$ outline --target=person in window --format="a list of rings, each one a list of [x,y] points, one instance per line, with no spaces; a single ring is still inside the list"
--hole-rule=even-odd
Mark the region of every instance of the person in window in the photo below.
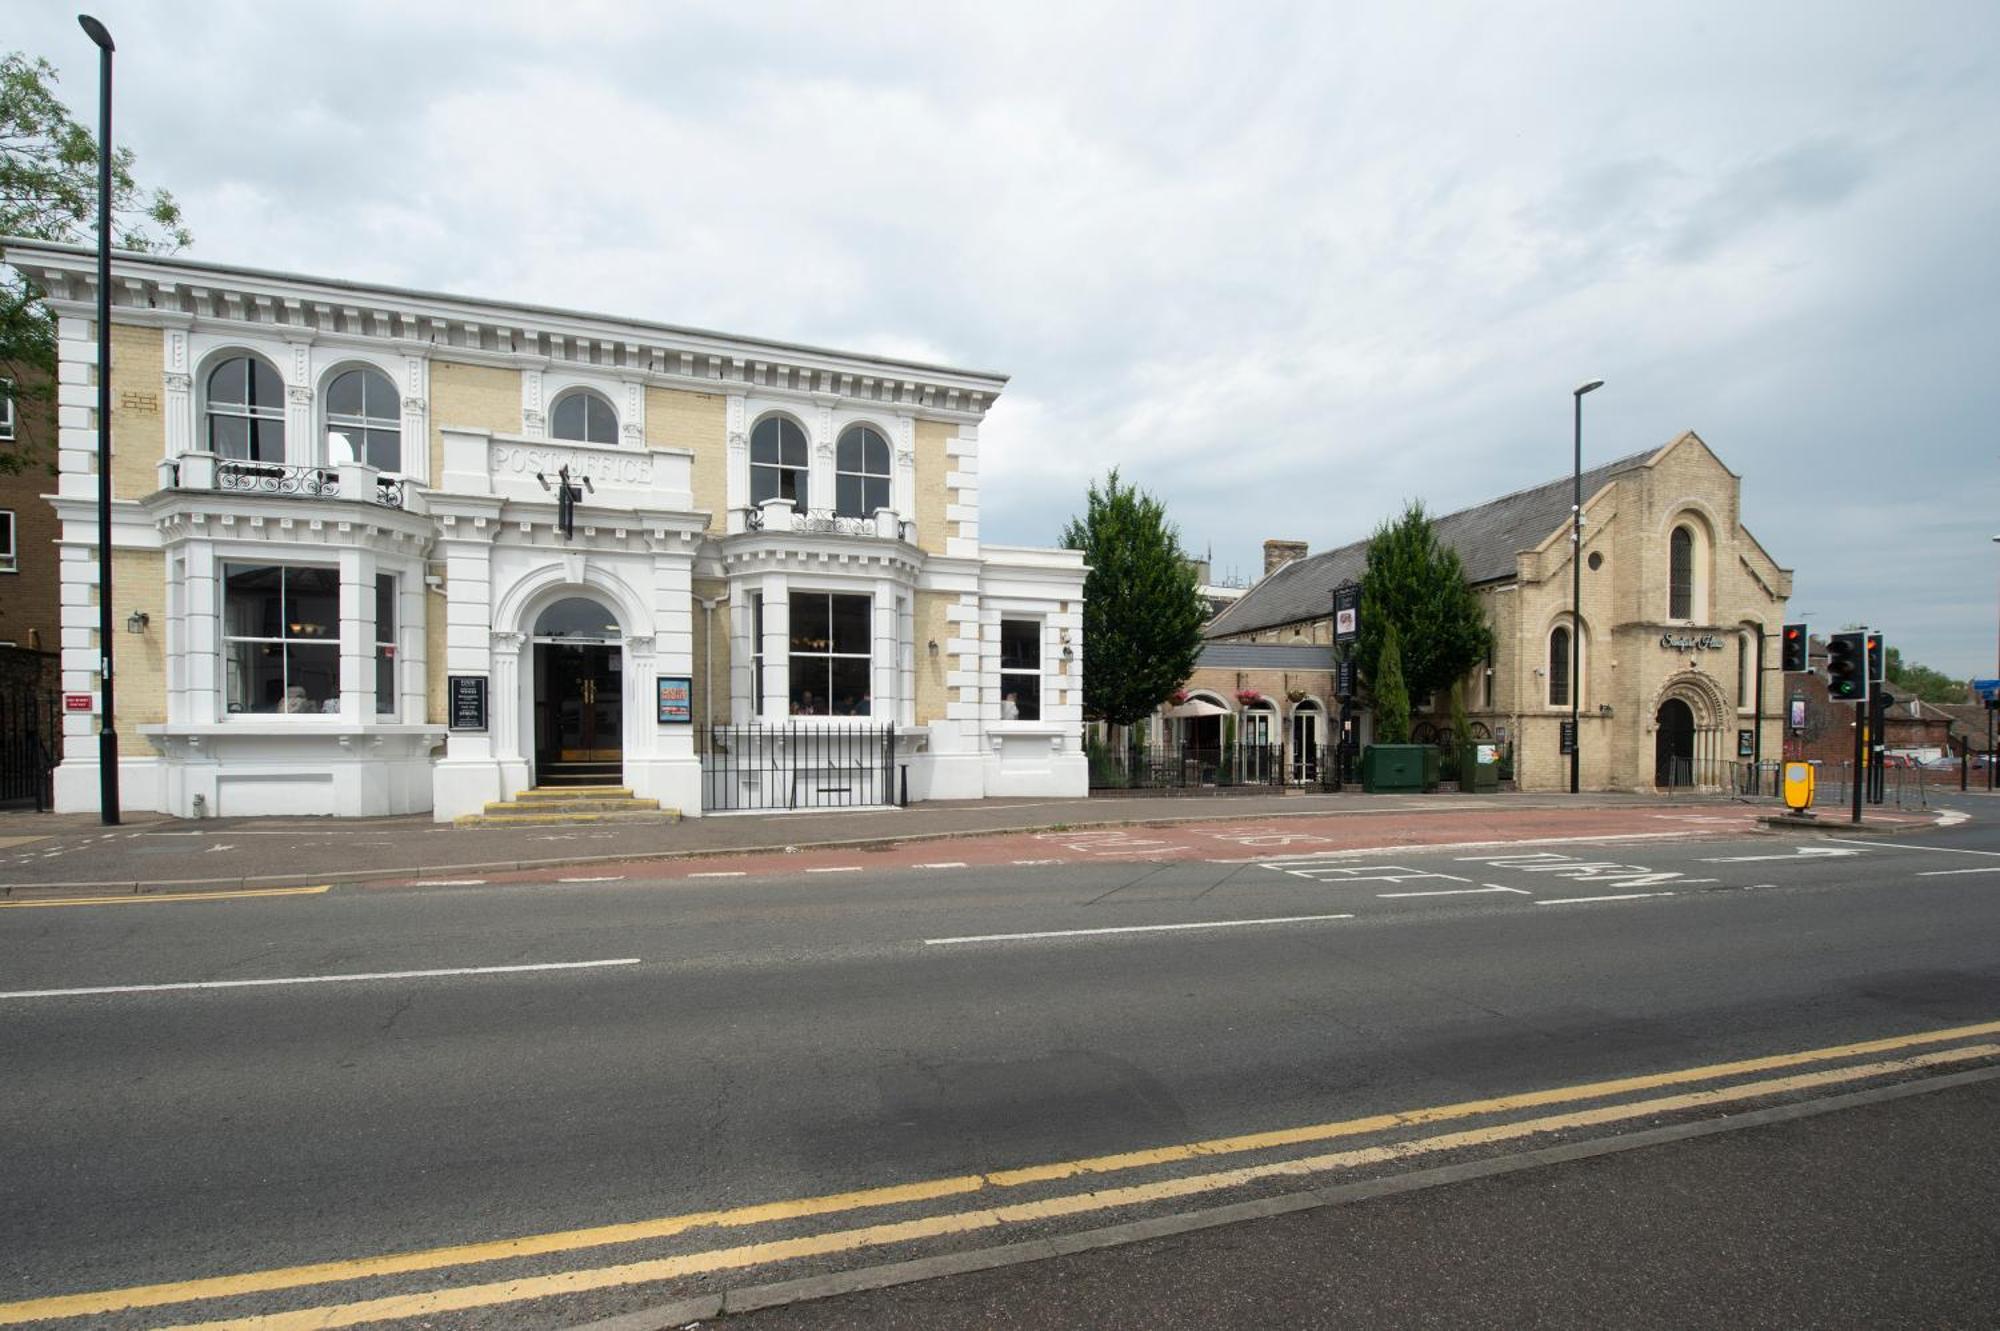
[[[804,716],[819,715],[816,701],[813,694],[810,690],[804,690],[793,707],[793,714]]]
[[[282,709],[285,714],[307,713],[314,710],[303,686],[291,685],[286,689]]]
[[[1017,694],[1010,691],[1003,696],[1002,714],[1001,719],[1008,721],[1020,720],[1020,712]]]

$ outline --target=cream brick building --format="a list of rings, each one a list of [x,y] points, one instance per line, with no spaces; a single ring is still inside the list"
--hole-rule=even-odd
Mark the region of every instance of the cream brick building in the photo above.
[[[979,533],[979,427],[1004,377],[604,316],[124,253],[112,268],[113,616],[137,630],[116,643],[123,803],[178,814],[474,812],[553,776],[610,779],[682,811],[895,801],[905,777],[912,799],[1081,793],[1082,560],[1074,552],[991,545]],[[60,320],[59,515],[64,691],[98,695],[94,253],[75,247],[7,240],[4,257],[47,297]],[[96,808],[96,716],[70,713],[56,786],[59,809]],[[572,530],[561,531],[560,475],[567,470],[576,500]]]
[[[1434,520],[1439,539],[1458,552],[1495,634],[1494,654],[1462,683],[1469,719],[1477,732],[1514,745],[1517,779],[1525,790],[1567,789],[1569,760],[1560,752],[1560,724],[1570,716],[1568,634],[1581,633],[1580,778],[1584,788],[1634,790],[1729,781],[1736,761],[1781,753],[1777,639],[1792,581],[1742,523],[1741,480],[1691,431],[1665,445],[1585,472],[1580,624],[1571,619],[1571,477],[1560,479]],[[1210,647],[1188,688],[1193,699],[1236,713],[1238,735],[1268,735],[1293,747],[1329,743],[1334,712],[1331,598],[1335,585],[1362,577],[1366,541],[1308,557],[1291,543],[1273,542],[1266,576],[1209,626]],[[1434,727],[1446,724],[1446,699],[1417,700],[1417,720]],[[1764,682],[1764,719],[1757,714],[1758,678]],[[1371,738],[1364,712],[1358,742]]]

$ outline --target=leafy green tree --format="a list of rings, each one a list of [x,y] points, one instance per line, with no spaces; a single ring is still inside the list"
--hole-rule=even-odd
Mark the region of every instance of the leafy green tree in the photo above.
[[[1382,629],[1377,657],[1377,669],[1373,683],[1373,710],[1376,742],[1386,744],[1405,744],[1409,742],[1411,729],[1410,701],[1403,671],[1400,634],[1392,621]]]
[[[1470,725],[1463,699],[1463,680],[1457,680],[1450,685],[1449,718],[1454,748],[1462,747],[1470,742]]]
[[[0,59],[0,236],[94,244],[96,239],[98,147],[94,134],[75,119],[56,93],[57,72],[46,60],[14,52]],[[51,397],[56,371],[55,322],[47,308],[11,268],[0,268],[0,378],[11,379],[18,400],[25,404]],[[177,204],[166,190],[141,190],[132,176],[132,150],[122,147],[113,152],[113,243],[128,250],[173,252],[191,243]],[[0,470],[18,470],[47,442],[33,438],[36,412],[16,412],[22,446],[0,453]]]
[[[1914,697],[1933,704],[1962,703],[1970,701],[1970,692],[1966,681],[1953,679],[1934,669],[1915,663],[1905,663],[1898,648],[1888,647],[1885,654],[1884,671],[1887,682],[1900,697]]]
[[[1070,520],[1061,540],[1067,548],[1082,551],[1089,569],[1084,590],[1084,708],[1088,717],[1128,727],[1148,714],[1190,678],[1198,656],[1207,612],[1193,571],[1160,502],[1132,486],[1122,484],[1114,468],[1100,487],[1092,483],[1084,516]]]
[[[1362,599],[1357,657],[1363,674],[1374,684],[1381,673],[1383,645],[1389,628],[1397,630],[1401,671],[1410,695],[1421,696],[1445,690],[1488,654],[1491,633],[1456,552],[1441,545],[1420,501],[1412,501],[1400,518],[1384,523],[1371,538],[1361,585]]]

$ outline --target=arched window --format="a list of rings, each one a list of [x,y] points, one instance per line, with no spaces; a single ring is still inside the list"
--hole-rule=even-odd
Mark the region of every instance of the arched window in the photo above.
[[[1557,625],[1549,634],[1547,671],[1548,685],[1548,705],[1552,707],[1566,707],[1570,705],[1571,663],[1571,629],[1566,625]]]
[[[855,425],[840,435],[836,453],[836,511],[841,516],[867,517],[890,505],[890,448],[883,436],[871,427]]]
[[[342,461],[336,441],[345,447],[349,459],[365,463],[388,473],[401,471],[400,396],[387,376],[374,368],[362,367],[341,372],[328,385],[326,399],[329,463],[337,464]]]
[[[247,355],[226,359],[210,372],[206,387],[206,445],[208,450],[230,460],[281,463],[285,460],[285,388],[276,370],[263,361]]]
[[[804,431],[797,423],[785,417],[773,416],[759,421],[753,431],[751,441],[751,502],[753,506],[774,499],[785,499],[801,512],[808,507],[808,442]]]
[[[610,403],[601,394],[585,389],[573,389],[559,396],[554,403],[550,418],[551,436],[558,439],[609,445],[616,443],[618,428],[617,416]]]
[[[1753,704],[1755,694],[1757,663],[1756,637],[1752,630],[1744,629],[1738,631],[1738,677],[1737,704],[1740,709],[1749,709]]]
[[[553,603],[537,616],[533,637],[601,641],[616,640],[622,631],[612,612],[596,601],[583,597],[567,597]]]
[[[1695,539],[1692,530],[1684,525],[1675,527],[1670,538],[1670,565],[1669,618],[1680,620],[1693,618],[1695,567]]]

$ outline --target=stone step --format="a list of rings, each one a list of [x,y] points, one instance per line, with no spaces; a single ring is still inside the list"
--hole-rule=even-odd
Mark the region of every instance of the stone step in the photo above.
[[[484,806],[484,815],[563,813],[649,812],[658,810],[660,804],[654,799],[638,799],[628,795],[599,797],[585,795],[571,798],[540,798],[529,800],[490,802]]]
[[[546,812],[512,812],[462,816],[453,821],[455,826],[469,828],[525,827],[570,824],[611,823],[646,823],[667,825],[678,823],[682,816],[678,809],[646,809],[611,812],[586,812],[568,813]]]
[[[528,802],[550,800],[592,799],[628,799],[633,797],[633,788],[617,785],[563,785],[559,786],[538,786],[518,793],[511,798],[517,802]]]

